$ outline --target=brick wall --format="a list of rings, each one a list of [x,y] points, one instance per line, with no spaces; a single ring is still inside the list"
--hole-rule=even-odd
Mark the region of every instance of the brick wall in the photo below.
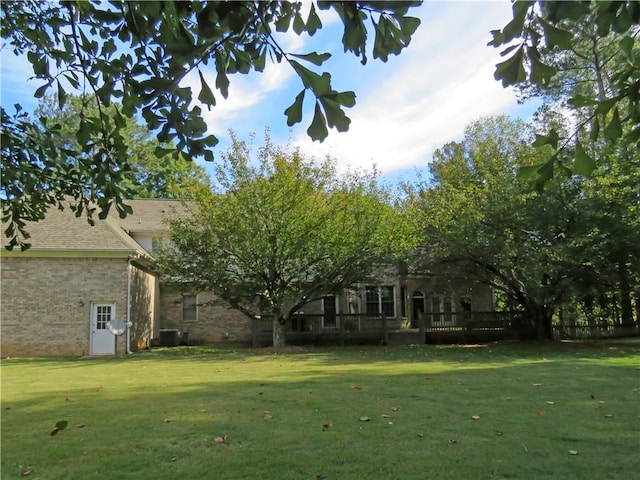
[[[89,355],[91,302],[112,302],[116,304],[116,318],[126,320],[127,302],[127,259],[69,258],[25,258],[3,257],[1,267],[1,288],[0,327],[2,356],[71,355]],[[123,335],[119,339],[118,352],[125,352],[125,339]]]
[[[176,328],[182,331],[187,331],[189,342],[195,342],[207,344],[233,343],[250,344],[252,340],[251,322],[245,315],[238,311],[222,304],[198,306],[197,322],[183,322],[182,317],[182,294],[165,288],[161,287],[160,316],[160,328]],[[216,298],[212,293],[198,293],[198,303],[206,303]]]
[[[148,348],[151,346],[152,340],[157,333],[158,327],[157,323],[159,304],[159,286],[157,277],[133,265],[131,269],[131,319],[130,346],[132,351]]]

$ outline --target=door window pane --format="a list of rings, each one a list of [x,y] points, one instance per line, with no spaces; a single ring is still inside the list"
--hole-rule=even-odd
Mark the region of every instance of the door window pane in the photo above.
[[[103,330],[107,329],[107,324],[111,319],[111,306],[106,305],[102,306],[96,306],[96,330]]]

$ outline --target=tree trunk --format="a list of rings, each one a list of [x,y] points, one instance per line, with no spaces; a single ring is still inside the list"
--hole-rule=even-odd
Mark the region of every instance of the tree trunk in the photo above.
[[[280,315],[274,315],[272,323],[273,327],[273,348],[282,348],[286,345],[285,338],[285,326],[283,317]]]
[[[549,340],[553,339],[552,323],[553,309],[551,309],[546,306],[533,303],[529,303],[525,307],[530,320],[533,324],[536,340]]]
[[[618,263],[619,285],[620,298],[621,316],[621,320],[622,326],[634,326],[633,309],[631,297],[631,290],[626,263],[626,255],[623,254]]]

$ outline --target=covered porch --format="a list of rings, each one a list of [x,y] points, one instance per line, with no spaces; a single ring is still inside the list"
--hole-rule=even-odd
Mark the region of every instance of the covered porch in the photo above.
[[[286,329],[286,342],[291,345],[352,345],[356,344],[385,345],[403,345],[433,343],[465,343],[483,341],[491,341],[523,337],[528,333],[521,312],[479,312],[463,311],[444,314],[421,313],[413,324],[406,318],[394,319],[382,314],[334,314],[330,316],[322,314],[296,314]],[[253,345],[257,347],[272,345],[272,329],[271,318],[264,318],[253,320]]]

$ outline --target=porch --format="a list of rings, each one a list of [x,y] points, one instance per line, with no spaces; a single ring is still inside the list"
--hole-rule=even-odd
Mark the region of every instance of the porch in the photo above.
[[[441,314],[421,313],[416,324],[411,325],[407,318],[388,318],[383,314],[335,314],[328,316],[321,314],[298,314],[292,320],[286,331],[286,340],[289,345],[346,345],[363,344],[402,345],[432,343],[465,343],[520,338],[530,333],[525,326],[521,312],[467,312]],[[253,346],[268,346],[272,344],[272,327],[270,318],[264,318],[253,321]]]

